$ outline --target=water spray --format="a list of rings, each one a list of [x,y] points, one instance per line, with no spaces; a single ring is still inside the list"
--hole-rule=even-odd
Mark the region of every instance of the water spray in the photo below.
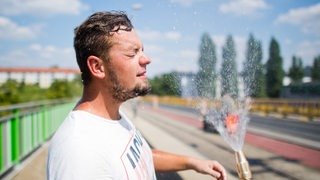
[[[235,152],[234,156],[235,158],[235,162],[238,175],[241,180],[248,180],[252,179],[252,176],[249,164],[242,150],[243,145],[245,136],[246,128],[247,124],[249,121],[247,114],[250,108],[250,100],[248,97],[241,102],[237,102],[232,99],[229,95],[224,95],[221,100],[221,107],[213,111],[209,116],[210,120],[213,124],[217,130],[224,139],[231,147]]]

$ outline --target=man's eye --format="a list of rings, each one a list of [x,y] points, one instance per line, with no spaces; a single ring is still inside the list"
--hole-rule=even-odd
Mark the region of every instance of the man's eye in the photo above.
[[[134,54],[127,54],[128,57],[134,57],[136,55]]]

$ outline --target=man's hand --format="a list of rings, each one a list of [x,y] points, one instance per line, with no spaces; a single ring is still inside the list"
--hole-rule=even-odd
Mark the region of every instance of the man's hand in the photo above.
[[[201,159],[190,158],[189,163],[190,169],[193,169],[198,172],[203,174],[207,174],[212,176],[219,180],[226,180],[226,172],[224,168],[219,162],[212,160],[199,160]]]
[[[171,172],[175,171],[188,170],[188,169],[193,170],[200,173],[210,175],[215,178],[219,180],[226,180],[226,172],[222,165],[218,162],[213,160],[203,160],[187,156],[179,155],[166,152],[160,151],[153,149],[153,156],[154,164],[156,172]]]

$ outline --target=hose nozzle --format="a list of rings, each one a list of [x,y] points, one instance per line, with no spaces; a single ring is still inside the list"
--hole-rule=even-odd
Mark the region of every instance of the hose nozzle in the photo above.
[[[252,179],[252,176],[248,161],[247,160],[243,152],[242,151],[239,151],[235,152],[235,158],[236,166],[238,173],[239,178],[242,180],[248,180]]]

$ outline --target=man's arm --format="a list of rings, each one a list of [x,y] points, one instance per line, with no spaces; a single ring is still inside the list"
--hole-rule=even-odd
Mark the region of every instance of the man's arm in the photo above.
[[[156,172],[168,172],[184,170],[192,169],[200,173],[205,174],[211,175],[219,180],[225,180],[226,178],[226,172],[222,165],[216,161],[212,160],[202,160],[186,156],[178,155],[160,151],[156,150],[152,150],[153,154],[153,159]]]

